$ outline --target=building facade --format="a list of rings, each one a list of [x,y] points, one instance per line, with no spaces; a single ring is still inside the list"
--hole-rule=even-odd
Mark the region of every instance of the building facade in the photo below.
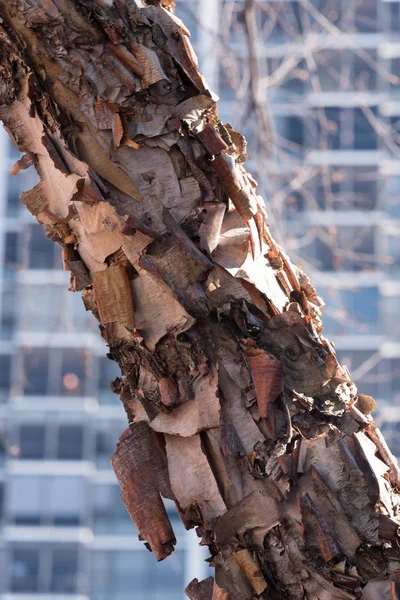
[[[327,335],[334,340],[340,357],[362,383],[359,390],[374,396],[380,404],[378,419],[394,451],[400,456],[400,425],[400,203],[400,3],[377,0],[358,2],[339,0],[274,0],[257,2],[256,20],[259,28],[256,50],[261,73],[259,87],[267,117],[273,115],[275,144],[259,137],[249,104],[248,48],[242,0],[179,0],[176,12],[190,27],[203,72],[221,99],[221,118],[246,131],[250,153],[249,168],[256,172],[268,199],[270,214],[298,262],[310,272],[327,304],[324,321]],[[170,506],[171,517],[178,540],[176,553],[158,565],[137,537],[119,496],[119,488],[110,469],[110,457],[127,421],[118,397],[110,392],[108,383],[117,373],[117,366],[105,357],[106,351],[93,318],[85,312],[79,295],[68,292],[68,274],[62,270],[59,248],[49,241],[19,200],[20,193],[36,182],[31,169],[14,178],[7,173],[19,155],[1,132],[0,241],[0,520],[0,600],[173,600],[183,597],[183,586],[194,577],[203,578],[210,574],[194,532],[185,532]]]

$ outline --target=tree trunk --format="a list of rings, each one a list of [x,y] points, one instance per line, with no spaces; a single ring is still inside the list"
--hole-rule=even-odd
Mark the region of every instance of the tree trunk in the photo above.
[[[245,169],[246,143],[243,137],[218,119],[215,98],[200,75],[185,25],[172,13],[173,0],[140,8],[131,0],[0,0],[0,45],[1,53],[0,116],[14,143],[25,153],[12,169],[14,173],[34,164],[42,181],[21,199],[44,227],[48,236],[62,246],[65,267],[71,274],[71,291],[83,291],[84,306],[96,315],[111,358],[119,363],[123,375],[112,383],[125,408],[130,426],[120,438],[112,463],[121,486],[123,500],[140,534],[159,561],[174,551],[175,537],[161,497],[174,500],[185,527],[196,527],[202,544],[209,547],[216,576],[199,583],[195,579],[185,591],[192,600],[250,600],[256,597],[318,600],[363,598],[369,600],[397,598],[400,567],[398,528],[400,470],[372,419],[373,399],[357,392],[347,370],[339,364],[331,344],[323,337],[320,317],[322,304],[307,276],[291,262],[270,235],[263,200],[257,195],[256,183]]]

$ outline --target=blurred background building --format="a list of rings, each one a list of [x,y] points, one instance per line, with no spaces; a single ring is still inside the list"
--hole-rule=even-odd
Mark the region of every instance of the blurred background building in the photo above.
[[[400,202],[400,2],[374,0],[179,0],[176,12],[190,28],[203,73],[221,98],[220,117],[245,132],[249,147],[248,168],[256,174],[267,199],[271,223],[293,258],[311,274],[327,305],[324,322],[327,335],[334,340],[341,360],[350,367],[363,392],[374,396],[379,404],[378,420],[395,453],[400,456]],[[0,190],[0,451],[0,600],[175,600],[183,597],[183,586],[194,577],[207,577],[208,568],[193,532],[185,532],[170,508],[178,543],[176,553],[159,565],[139,540],[119,497],[119,489],[108,462],[127,420],[118,398],[111,393],[107,384],[117,373],[116,365],[105,357],[106,349],[99,336],[96,323],[84,309],[79,295],[68,292],[68,275],[62,269],[59,247],[49,241],[18,198],[37,181],[30,169],[15,178],[7,173],[19,155],[2,132],[0,136],[1,185]]]

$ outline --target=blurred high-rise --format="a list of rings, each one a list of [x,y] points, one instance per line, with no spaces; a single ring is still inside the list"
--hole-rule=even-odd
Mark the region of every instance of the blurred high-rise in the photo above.
[[[400,342],[400,200],[400,3],[375,0],[254,0],[245,6],[244,0],[179,0],[176,13],[188,24],[203,72],[221,98],[220,117],[245,131],[249,147],[249,169],[254,171],[267,196],[271,220],[292,256],[310,272],[327,304],[324,321],[327,335],[334,340],[340,357],[362,383],[360,390],[375,397],[380,405],[378,419],[395,452],[400,455]],[[68,275],[62,269],[59,247],[49,241],[17,197],[36,182],[31,169],[15,178],[7,173],[19,155],[3,133],[0,137],[1,178],[0,195],[0,406],[1,422],[0,505],[0,600],[175,600],[183,597],[184,582],[209,574],[194,533],[187,534],[172,515],[178,542],[176,553],[159,565],[138,539],[119,497],[119,489],[108,462],[127,420],[118,398],[109,391],[108,383],[117,373],[116,365],[105,357],[106,350],[92,317],[85,312],[79,294],[68,293]]]

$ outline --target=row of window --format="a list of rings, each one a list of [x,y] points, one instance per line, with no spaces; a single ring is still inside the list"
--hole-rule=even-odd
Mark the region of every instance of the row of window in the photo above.
[[[3,525],[25,526],[90,527],[96,535],[119,535],[130,536],[135,535],[135,529],[120,497],[120,489],[117,482],[106,484],[93,484],[91,480],[82,475],[33,475],[26,474],[7,477],[6,483],[1,485],[1,502],[0,506]],[[183,536],[185,531],[173,504],[169,502],[168,507],[169,516],[176,536]]]
[[[150,553],[143,551],[96,551],[90,554],[75,545],[26,544],[27,545],[12,545],[7,556],[10,591],[17,593],[55,593],[66,594],[89,591],[91,600],[175,600],[181,597],[185,581],[185,572],[184,551],[178,549],[166,560],[158,564]],[[90,579],[86,576],[90,572]]]
[[[96,397],[101,404],[117,404],[116,397],[110,390],[109,382],[120,374],[118,364],[105,357],[99,357],[86,348],[58,348],[24,347],[19,354],[12,356],[8,354],[0,354],[0,398],[3,402],[7,400],[8,395],[43,396],[85,396]]]
[[[37,414],[33,413],[34,421],[14,421],[11,417],[7,419],[6,425],[2,424],[0,434],[0,463],[7,457],[16,460],[26,460],[95,461],[98,468],[105,469],[110,468],[110,458],[114,451],[119,437],[126,426],[126,421],[121,408],[121,417],[117,420],[90,419],[82,413],[77,414],[72,422],[68,413],[64,413],[61,421],[41,411]]]

